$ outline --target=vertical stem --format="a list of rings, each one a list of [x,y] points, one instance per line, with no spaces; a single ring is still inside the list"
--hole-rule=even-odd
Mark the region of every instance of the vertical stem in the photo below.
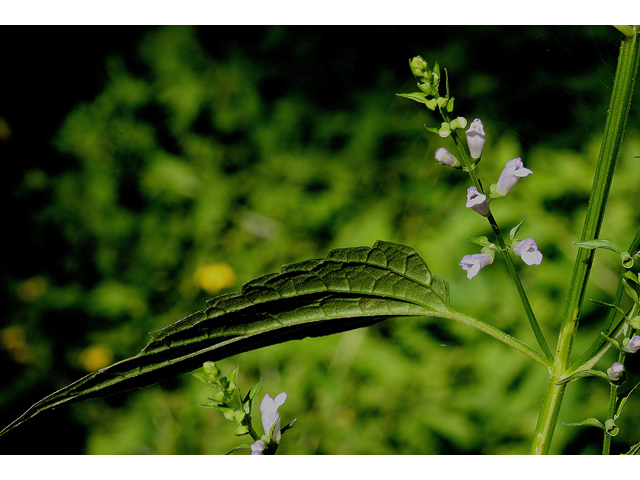
[[[549,453],[550,446],[557,421],[560,407],[564,393],[567,384],[559,385],[555,384],[559,381],[560,376],[556,374],[551,374],[549,380],[537,426],[530,453],[537,455],[545,455]]]
[[[553,361],[553,355],[540,328],[530,304],[527,296],[516,269],[512,258],[503,238],[499,228],[492,214],[490,213],[487,217],[497,239],[510,274],[513,279],[524,307],[528,319],[537,341],[546,357],[549,362]]]
[[[640,49],[637,35],[622,39],[614,84],[601,147],[595,173],[594,180],[581,239],[583,241],[596,239],[599,234],[614,172],[625,129],[640,56]],[[554,384],[569,368],[572,345],[578,326],[578,321],[595,250],[579,248],[576,259],[558,340],[556,356],[532,445],[531,453],[538,454],[548,453],[565,389]]]

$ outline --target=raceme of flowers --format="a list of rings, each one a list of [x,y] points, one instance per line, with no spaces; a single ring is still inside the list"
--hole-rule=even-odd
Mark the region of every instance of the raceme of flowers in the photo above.
[[[466,207],[485,217],[490,216],[490,209],[489,204],[491,200],[506,196],[520,179],[534,173],[529,169],[525,168],[522,159],[518,157],[508,161],[495,184],[491,185],[489,195],[479,191],[476,186],[468,187]],[[467,278],[472,279],[482,268],[493,263],[495,252],[495,246],[483,248],[482,253],[464,256],[459,264],[467,273]],[[465,133],[471,157],[476,164],[481,158],[486,136],[481,119],[475,119]],[[522,241],[514,240],[512,246],[514,253],[522,259],[526,265],[540,265],[543,255],[538,249],[536,242],[531,237]],[[436,160],[442,164],[455,168],[461,168],[461,163],[454,155],[445,148],[438,148],[435,153]],[[519,243],[513,246],[516,241]]]

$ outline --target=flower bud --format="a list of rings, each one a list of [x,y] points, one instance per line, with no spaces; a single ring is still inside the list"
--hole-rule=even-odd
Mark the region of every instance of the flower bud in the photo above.
[[[456,118],[450,122],[450,125],[451,129],[462,129],[466,128],[467,124],[467,120],[463,117],[458,117]]]
[[[482,121],[479,119],[475,119],[471,124],[470,128],[465,132],[471,156],[475,160],[479,160],[482,154],[483,148],[485,141],[485,134]]]
[[[476,187],[473,186],[468,188],[467,193],[467,198],[466,207],[471,209],[475,211],[481,215],[486,217],[489,213],[489,207],[486,195],[479,193]]]
[[[626,347],[626,350],[630,353],[636,353],[640,348],[640,336],[636,335],[630,339]]]
[[[538,250],[536,242],[532,238],[528,238],[518,243],[514,248],[514,253],[520,257],[527,265],[539,265],[541,262],[543,256]]]
[[[463,257],[459,265],[467,272],[467,278],[472,279],[479,271],[481,269],[490,264],[494,262],[494,255],[487,253],[479,253],[481,254],[466,255]]]
[[[427,62],[423,60],[419,55],[409,60],[411,70],[414,76],[418,77],[422,77],[426,75],[429,70]]]
[[[445,138],[451,134],[451,128],[450,124],[446,122],[442,122],[441,126],[438,132],[438,135],[443,138]]]
[[[446,165],[456,168],[460,166],[460,163],[456,157],[452,154],[445,148],[438,148],[435,152],[435,159],[439,162]]]
[[[624,371],[624,365],[618,362],[615,362],[607,371],[608,378],[612,381],[614,381],[620,379]]]
[[[498,180],[495,190],[499,196],[505,196],[508,192],[517,182],[521,178],[533,173],[530,169],[524,168],[522,160],[518,157],[507,162]]]

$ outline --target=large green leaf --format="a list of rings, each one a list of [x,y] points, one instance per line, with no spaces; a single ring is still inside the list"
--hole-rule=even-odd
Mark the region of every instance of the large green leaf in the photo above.
[[[139,354],[92,373],[36,403],[0,433],[4,433],[45,410],[91,398],[109,395],[135,388],[142,388],[176,375],[196,369],[206,361],[216,361],[236,354],[290,340],[331,334],[374,324],[392,316],[449,316],[454,312],[449,305],[448,285],[442,280],[433,276],[420,256],[410,247],[379,241],[372,247],[343,248],[331,251],[326,259],[316,259],[284,266],[280,273],[262,276],[245,284],[240,293],[222,295],[207,302],[206,308],[152,334],[152,338]]]

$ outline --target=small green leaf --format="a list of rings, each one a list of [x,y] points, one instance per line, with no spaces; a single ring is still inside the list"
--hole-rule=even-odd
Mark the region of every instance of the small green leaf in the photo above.
[[[247,425],[239,425],[235,431],[235,433],[234,431],[235,436],[242,436],[248,434],[249,434],[249,429]]]
[[[241,450],[248,450],[251,448],[249,444],[242,444],[233,448],[224,455],[228,455],[234,452]]]
[[[449,99],[449,100],[446,106],[446,111],[447,109],[448,113],[452,113],[454,108],[454,97],[450,97],[448,93],[448,80],[447,82],[447,95]]]
[[[489,240],[486,236],[478,236],[476,237],[469,237],[467,240],[472,243],[482,246],[491,247],[495,247],[495,245],[491,242]]]
[[[616,348],[616,349],[621,350],[621,348],[618,341],[615,339],[607,335],[603,332],[600,332],[600,335],[608,342]]]
[[[523,220],[510,230],[509,237],[509,243],[513,243],[519,230],[522,226],[526,220],[526,215]]]
[[[458,313],[449,306],[448,284],[433,275],[420,256],[411,247],[380,241],[372,247],[341,248],[331,251],[327,257],[284,266],[280,273],[262,276],[245,284],[241,292],[221,295],[207,302],[206,308],[154,333],[149,343],[139,354],[92,373],[39,401],[0,433],[4,434],[21,423],[46,410],[92,398],[104,396],[151,385],[176,375],[194,370],[207,361],[215,361],[244,352],[286,341],[332,334],[372,325],[390,317],[407,316],[442,316],[449,318]],[[205,374],[217,377],[219,371],[215,365],[207,363],[203,366]],[[228,413],[233,420],[232,410]]]
[[[428,100],[427,100],[425,104],[430,110],[435,111],[435,110],[437,107],[437,101],[433,98]]]
[[[296,423],[297,422],[297,418],[295,418],[283,427],[281,429],[281,434],[293,427]]]
[[[259,382],[252,387],[245,397],[242,403],[242,407],[245,412],[249,417],[251,416],[252,406],[254,400],[263,383],[262,378]]]
[[[261,378],[260,381],[252,387],[245,397],[242,404],[253,401],[256,396],[262,385],[263,381]]]
[[[624,454],[626,455],[636,455],[640,454],[640,442],[630,447],[629,451]]]
[[[596,304],[610,308],[617,310],[620,313],[624,316],[626,314],[624,310],[618,306],[613,304],[608,303],[595,299],[590,299],[590,301]]]
[[[562,422],[563,425],[568,426],[592,426],[600,428],[604,430],[605,430],[605,425],[603,425],[600,421],[595,418],[589,418],[581,422],[574,423],[570,423]]]
[[[640,316],[635,316],[627,320],[627,324],[632,328],[637,329],[635,330],[640,330]]]
[[[239,370],[239,365],[237,365],[227,377],[228,381],[227,392],[231,394],[237,389],[237,377]]]
[[[618,395],[617,405],[616,408],[616,412],[614,416],[614,420],[618,418],[623,410],[624,406],[628,399],[631,394],[640,384],[640,381],[632,388]]]
[[[638,302],[638,295],[636,291],[625,281],[623,281],[623,285],[625,292],[634,302],[636,305]]]
[[[561,385],[569,383],[580,378],[588,377],[593,376],[598,376],[605,379],[609,381],[607,374],[601,371],[595,370],[583,370],[575,373],[567,377],[562,379],[555,384],[557,385]]]
[[[621,248],[614,242],[610,240],[606,239],[596,239],[596,240],[576,242],[573,242],[573,244],[583,248],[591,249],[602,248],[613,251],[619,254],[622,253]]]
[[[208,377],[204,372],[200,371],[194,371],[196,372],[192,372],[192,375],[204,383],[211,385],[211,384]]]
[[[427,94],[422,92],[412,92],[414,93],[402,94],[396,94],[397,96],[410,99],[423,104],[427,104]]]
[[[636,35],[636,31],[634,26],[632,25],[613,25],[613,26],[627,37],[630,38],[634,37]]]

